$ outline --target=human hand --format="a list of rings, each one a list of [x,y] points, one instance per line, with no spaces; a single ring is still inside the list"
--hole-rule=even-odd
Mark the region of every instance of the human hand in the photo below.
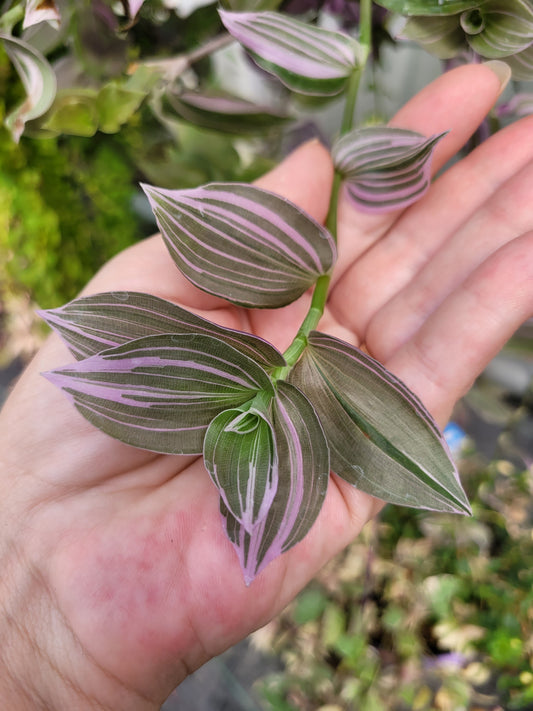
[[[155,709],[187,674],[273,617],[309,581],[321,566],[352,540],[382,504],[333,476],[323,510],[306,539],[272,563],[247,588],[243,583],[237,558],[223,530],[218,512],[218,494],[199,458],[156,455],[119,443],[90,426],[39,373],[73,361],[64,345],[53,335],[26,371],[0,415],[0,560],[2,564],[0,630],[0,694],[11,709]],[[365,347],[415,391],[442,425],[475,376],[533,309],[533,217],[529,196],[533,182],[532,119],[525,119],[495,136],[441,177],[422,201],[400,214],[364,216],[342,201],[339,210],[339,257],[329,301],[320,329]],[[160,238],[153,238],[133,247],[108,263],[87,287],[86,293],[122,289],[148,292],[177,303],[223,325],[255,332],[284,350],[307,310],[308,296],[280,310],[251,312],[235,308],[192,287],[177,271]],[[449,72],[424,90],[396,115],[393,124],[428,134],[453,129],[439,145],[434,160],[435,171],[462,146],[496,99],[501,85],[493,72],[479,65]],[[326,216],[333,172],[329,155],[317,142],[302,147],[258,183],[295,201],[321,222]]]

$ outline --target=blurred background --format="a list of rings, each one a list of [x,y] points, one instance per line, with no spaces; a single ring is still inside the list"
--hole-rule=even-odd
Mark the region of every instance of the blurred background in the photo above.
[[[115,253],[155,232],[155,223],[138,182],[173,188],[191,187],[211,181],[251,181],[302,141],[317,136],[327,144],[336,133],[342,108],[338,100],[299,99],[256,67],[222,31],[216,4],[207,0],[148,0],[144,2],[58,1],[51,4],[60,16],[24,27],[25,2],[0,2],[0,401],[47,333],[34,310],[56,307],[75,297],[94,272]],[[378,711],[533,710],[533,322],[527,322],[486,370],[457,408],[446,432],[474,510],[473,518],[454,517],[388,506],[345,553],[335,559],[279,618],[191,676],[167,701],[163,711]],[[411,43],[398,39],[396,20],[376,6],[374,21],[374,59],[358,98],[358,123],[386,122],[396,109],[445,68],[442,62]],[[226,0],[223,4],[233,10],[280,9],[327,26],[354,32],[358,16],[357,0]],[[533,110],[528,85],[514,82],[465,151],[508,122]],[[27,103],[36,91],[43,110]]]

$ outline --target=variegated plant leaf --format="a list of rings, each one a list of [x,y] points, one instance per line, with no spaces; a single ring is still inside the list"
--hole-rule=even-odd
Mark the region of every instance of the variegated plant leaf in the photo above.
[[[271,561],[303,539],[315,521],[320,511],[326,495],[329,476],[329,451],[322,426],[313,407],[303,393],[283,380],[277,383],[277,392],[271,406],[271,420],[274,432],[278,459],[278,486],[267,516],[256,524],[250,532],[232,515],[225,503],[221,500],[221,510],[228,535],[236,549],[247,585]]]
[[[469,44],[476,53],[486,58],[500,58],[510,56],[525,50],[533,43],[533,6],[529,0],[487,0],[483,5],[460,14],[460,23]]]
[[[253,535],[253,530],[268,514],[278,486],[278,455],[273,428],[265,413],[253,406],[227,410],[218,415],[210,424],[204,440],[204,463],[221,496],[222,501],[232,515],[247,532]]]
[[[251,334],[223,327],[202,318],[170,302],[148,294],[124,291],[115,291],[78,298],[59,308],[37,313],[64,339],[75,358],[82,359],[102,351],[145,336],[168,334],[206,334],[222,340],[267,369],[286,365],[283,356],[268,342]]]
[[[525,50],[512,56],[505,58],[505,62],[509,65],[512,71],[513,79],[517,81],[529,81],[533,80],[533,45]]]
[[[259,66],[278,77],[289,89],[304,94],[322,96],[331,96],[339,93],[343,90],[348,79],[358,64],[359,46],[355,40],[342,33],[318,28],[284,14],[273,12],[249,12],[237,13],[220,10],[220,17],[227,30],[252,56]]]
[[[179,116],[197,126],[238,135],[253,135],[271,130],[286,125],[292,118],[283,113],[275,111],[271,108],[257,105],[241,98],[218,92],[203,93],[189,91],[178,94],[167,93],[167,99],[170,105]]]
[[[436,144],[445,134],[441,134],[427,138],[415,132],[397,128],[375,126],[355,130],[341,137],[333,146],[332,155],[336,168],[344,178],[347,192],[357,208],[367,212],[383,212],[405,208],[420,198],[429,188],[431,181],[431,159],[433,150]]]
[[[202,452],[204,435],[211,420],[224,410],[242,405],[261,391],[274,393],[271,383],[265,371],[250,358],[214,336],[202,334],[165,335],[142,337],[73,364],[50,372],[44,375],[68,395],[85,418],[106,433],[128,444],[152,451],[173,454],[198,454]]]
[[[308,347],[292,372],[290,380],[306,394],[318,413],[324,428],[330,449],[332,470],[357,488],[391,503],[432,510],[468,513],[470,508],[445,441],[432,417],[417,397],[398,379],[375,360],[356,348],[335,338],[313,331],[308,340]]]
[[[196,189],[176,191],[144,186],[160,229],[172,257],[183,274],[194,284],[205,291],[242,306],[277,308],[293,301],[314,284],[319,276],[329,271],[335,259],[335,245],[330,234],[295,205],[277,195],[249,185],[236,183],[220,184],[213,183]]]
[[[57,28],[61,21],[61,15],[54,0],[27,0],[25,9],[25,13],[23,23],[23,29],[44,21],[48,22],[53,26]]]
[[[375,0],[377,4],[391,11],[402,15],[411,16],[420,16],[453,15],[481,5],[487,0]]]
[[[467,48],[467,44],[464,32],[461,27],[456,16],[437,16],[435,17],[410,17],[401,31],[401,37],[415,42],[432,54],[441,59],[451,59]]]
[[[26,122],[41,116],[50,108],[56,95],[57,85],[55,74],[47,59],[37,50],[27,42],[11,36],[0,33],[0,40],[4,45],[6,51],[17,71],[26,91],[26,99],[6,117],[5,123],[17,143],[24,130]]]

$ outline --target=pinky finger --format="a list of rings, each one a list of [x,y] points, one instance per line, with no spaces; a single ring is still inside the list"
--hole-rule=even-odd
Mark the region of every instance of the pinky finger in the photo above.
[[[432,313],[412,338],[399,348],[385,365],[400,378],[419,396],[441,425],[445,424],[457,400],[467,392],[475,379],[491,359],[497,354],[520,325],[533,314],[533,232],[529,232],[507,244],[488,258]]]

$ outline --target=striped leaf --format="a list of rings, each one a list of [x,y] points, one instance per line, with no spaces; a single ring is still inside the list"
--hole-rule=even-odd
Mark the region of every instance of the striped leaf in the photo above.
[[[224,504],[245,531],[252,535],[254,527],[264,519],[268,513],[278,486],[278,459],[275,439],[272,427],[264,413],[256,408],[245,408],[228,410],[218,415],[211,423],[207,431],[204,443],[204,459],[205,465],[218,489]]]
[[[314,406],[323,424],[330,449],[332,470],[347,481],[363,491],[389,502],[406,506],[459,513],[469,513],[470,509],[446,443],[433,419],[421,402],[402,382],[375,360],[353,346],[321,333],[313,332],[309,338],[309,346],[291,374],[291,381],[305,393]]]
[[[329,475],[329,452],[322,426],[312,405],[302,393],[288,383],[281,381],[277,383],[277,392],[271,406],[271,419],[276,445],[278,465],[278,486],[267,515],[248,531],[232,514],[225,502],[221,499],[221,511],[229,538],[235,545],[247,585],[271,561],[303,539],[315,521],[320,511],[326,495]]]
[[[403,28],[401,34],[402,38],[412,40],[421,46],[427,51],[441,59],[451,59],[467,48],[466,38],[456,16],[438,16],[436,17],[413,17],[409,19]]]
[[[358,63],[359,45],[355,40],[342,33],[321,29],[300,21],[290,16],[274,12],[249,12],[237,13],[220,10],[220,17],[227,30],[252,56],[259,66],[276,76],[291,90],[308,95],[331,96],[340,93]]]
[[[39,312],[42,318],[64,339],[75,358],[82,359],[102,351],[145,336],[168,334],[203,334],[212,336],[223,341],[266,368],[285,366],[284,358],[269,342],[250,334],[222,327],[198,316],[172,303],[148,294],[124,291],[116,291],[78,298],[57,309]]]
[[[380,213],[404,208],[416,201],[428,190],[431,180],[431,159],[433,150],[436,144],[445,134],[441,134],[428,138],[414,132],[396,128],[384,127],[370,127],[354,130],[339,139],[333,147],[332,154],[336,169],[340,172],[344,179],[347,193],[359,210]]]
[[[335,259],[335,245],[330,234],[295,205],[277,195],[246,184],[211,184],[191,190],[176,191],[144,186],[170,254],[181,271],[192,283],[205,291],[242,306],[251,307],[280,307],[295,300],[314,283],[320,275],[329,271]]]
[[[56,95],[57,85],[55,74],[47,59],[31,45],[17,38],[0,33],[0,39],[22,82],[26,93],[24,101],[6,117],[5,122],[14,139],[18,142],[24,130],[26,122],[41,116],[50,108]]]
[[[393,12],[408,16],[418,16],[453,15],[481,5],[487,0],[375,0],[377,4]]]
[[[141,338],[92,356],[73,365],[46,373],[46,377],[68,395],[85,418],[106,433],[128,444],[152,451],[173,454],[198,454],[202,452],[203,439],[209,423],[222,411],[242,405],[261,391],[274,393],[267,373],[250,358],[214,336],[201,334],[165,335]]]
[[[481,6],[465,12],[460,17],[460,23],[469,44],[476,53],[486,58],[500,58],[510,56],[525,50],[533,43],[533,6],[529,0],[489,0]]]
[[[181,92],[178,96],[167,92],[167,98],[170,105],[179,116],[197,126],[237,135],[257,135],[285,125],[292,119],[285,114],[264,106],[259,106],[243,99],[222,93]]]
[[[517,81],[529,81],[533,80],[533,45],[527,49],[510,57],[505,57],[505,62],[511,67],[513,79]]]

